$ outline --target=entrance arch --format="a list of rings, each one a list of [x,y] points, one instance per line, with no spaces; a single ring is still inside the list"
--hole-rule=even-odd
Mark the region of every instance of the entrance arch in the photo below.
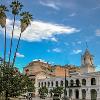
[[[97,100],[97,91],[95,89],[91,89],[91,100]]]
[[[75,95],[76,99],[79,99],[79,90],[77,88],[75,91]]]
[[[85,100],[86,100],[86,90],[84,88],[82,91],[82,99]]]
[[[72,97],[73,93],[72,95],[72,89],[69,89],[69,97]]]

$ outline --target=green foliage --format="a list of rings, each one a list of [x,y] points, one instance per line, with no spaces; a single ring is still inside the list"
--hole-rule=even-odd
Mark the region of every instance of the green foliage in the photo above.
[[[62,93],[63,95],[63,87],[61,87],[57,86],[59,87],[54,87],[53,90],[51,90],[52,93],[61,95]]]
[[[12,2],[10,6],[12,9],[12,14],[17,15],[18,15],[21,10],[23,6],[20,2],[15,0],[15,1]]]
[[[8,96],[11,97],[17,96],[21,94],[27,92],[25,91],[33,92],[34,90],[34,85],[30,79],[27,77],[29,76],[23,75],[15,68],[10,66],[9,68],[7,63],[5,67],[4,66],[2,63],[0,66],[0,84],[1,82],[0,87],[0,93],[5,93],[6,95],[6,92]]]
[[[41,87],[38,91],[40,95],[45,95],[46,94],[47,96],[48,92],[48,89],[44,86],[45,87]]]

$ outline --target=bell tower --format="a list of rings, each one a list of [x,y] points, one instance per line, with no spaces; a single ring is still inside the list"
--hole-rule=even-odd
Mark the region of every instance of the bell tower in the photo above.
[[[83,55],[81,55],[81,69],[80,67],[81,71],[81,74],[86,73],[96,72],[95,71],[95,69],[93,59],[93,55],[91,55],[88,49],[87,47]]]

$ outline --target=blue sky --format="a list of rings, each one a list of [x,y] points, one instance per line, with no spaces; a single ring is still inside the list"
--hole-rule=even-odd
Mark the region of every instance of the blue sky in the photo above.
[[[36,59],[41,59],[50,63],[55,64],[65,65],[66,64],[71,64],[80,65],[80,60],[81,54],[83,54],[86,48],[86,46],[85,42],[87,41],[89,50],[94,56],[94,63],[97,67],[97,70],[100,70],[99,65],[100,67],[100,0],[20,0],[20,2],[22,2],[24,6],[22,11],[28,11],[32,14],[34,19],[31,24],[22,35],[22,39],[20,43],[20,47],[18,52],[17,54],[16,65],[21,71],[23,67],[24,67],[30,62]],[[7,19],[7,56],[8,58],[9,46],[9,42],[11,35],[12,24],[13,18],[11,14],[7,13],[8,18]],[[19,20],[19,16],[17,17],[16,18],[16,26],[14,36],[13,47],[13,51],[12,56],[14,52],[20,30],[19,26],[20,24]],[[3,29],[0,28],[0,56],[4,57],[3,56],[3,42],[4,38]],[[0,3],[5,4],[7,7],[12,0],[1,0]]]

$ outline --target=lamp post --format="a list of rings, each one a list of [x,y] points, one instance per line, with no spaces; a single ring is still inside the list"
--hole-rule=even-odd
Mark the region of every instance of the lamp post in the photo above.
[[[65,84],[64,95],[64,100],[67,100],[66,93],[66,86],[67,88],[66,83],[66,67],[65,69]]]

